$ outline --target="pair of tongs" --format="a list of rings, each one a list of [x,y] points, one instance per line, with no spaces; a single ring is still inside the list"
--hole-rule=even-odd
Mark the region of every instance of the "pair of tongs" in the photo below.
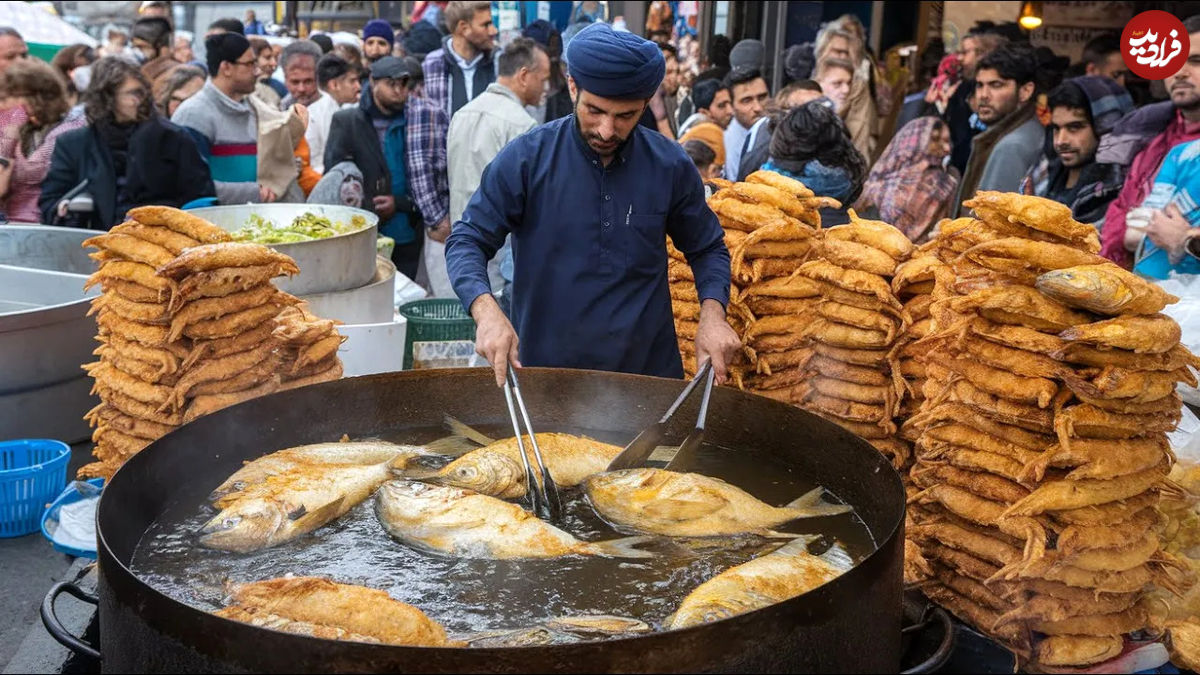
[[[510,362],[507,371],[504,392],[509,414],[517,441],[526,476],[527,492],[530,502],[531,511],[540,518],[547,520],[558,520],[561,514],[561,503],[558,489],[543,461],[539,446],[522,397],[515,369]],[[515,398],[532,446],[534,460],[537,468],[537,473],[528,456],[514,403]],[[540,472],[540,485],[537,479]]]
[[[607,470],[612,471],[640,467],[661,443],[666,434],[667,426],[677,411],[702,381],[705,385],[701,401],[696,425],[679,447],[675,455],[666,465],[666,469],[674,471],[687,471],[696,452],[703,440],[708,407],[715,378],[715,372],[710,361],[706,359],[692,379],[659,422],[645,429],[608,465]]]

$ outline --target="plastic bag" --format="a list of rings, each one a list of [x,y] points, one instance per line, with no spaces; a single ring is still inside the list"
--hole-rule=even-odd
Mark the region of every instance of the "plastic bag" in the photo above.
[[[96,510],[100,497],[100,488],[82,481],[76,481],[70,486],[85,497],[77,501],[65,504],[60,507],[57,514],[57,525],[50,534],[52,541],[61,546],[81,551],[96,551],[96,533],[95,528]]]
[[[1164,290],[1178,297],[1179,302],[1166,307],[1162,312],[1174,319],[1180,325],[1182,333],[1181,343],[1193,353],[1200,354],[1200,275],[1183,275],[1172,273],[1169,279],[1157,282]],[[1200,406],[1200,390],[1180,383],[1176,389],[1186,403]]]

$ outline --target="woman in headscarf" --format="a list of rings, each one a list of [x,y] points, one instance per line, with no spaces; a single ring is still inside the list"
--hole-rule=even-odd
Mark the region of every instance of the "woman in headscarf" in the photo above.
[[[769,158],[763,169],[794,178],[802,182],[818,196],[832,197],[847,206],[857,199],[862,189],[867,170],[866,162],[853,145],[846,127],[826,99],[821,98],[790,110],[776,126],[771,138]]]
[[[902,127],[885,149],[867,178],[862,195],[856,204],[857,209],[864,211],[871,207],[876,208],[881,219],[897,227],[916,243],[927,238],[934,224],[947,214],[959,181],[958,171],[945,162],[951,151],[949,129],[943,121],[935,117],[918,117]]]

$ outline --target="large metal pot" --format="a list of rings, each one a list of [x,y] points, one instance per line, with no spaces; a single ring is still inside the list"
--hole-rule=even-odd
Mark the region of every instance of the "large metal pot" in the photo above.
[[[364,229],[316,241],[269,245],[273,248],[293,258],[301,270],[295,277],[274,280],[277,287],[293,295],[300,296],[355,289],[369,283],[376,274],[376,244],[378,229],[378,216],[368,211],[342,206],[295,204],[249,204],[243,205],[200,208],[189,211],[226,230],[233,231],[246,226],[252,213],[281,226],[289,224],[298,216],[308,213],[315,213],[326,217],[336,223],[349,223],[354,215],[362,216],[368,225]]]
[[[85,292],[82,287],[95,265],[80,244],[97,232],[81,229],[32,225],[0,225],[0,438],[43,436],[75,441],[89,434],[81,416],[92,406],[89,382],[79,365],[91,360],[97,325],[87,314],[91,298],[98,294],[98,288]]]
[[[904,491],[898,474],[880,454],[860,439],[826,421],[791,406],[725,388],[714,391],[708,415],[707,438],[725,449],[752,448],[772,452],[855,506],[877,544],[876,550],[844,576],[795,599],[733,618],[683,630],[610,641],[528,647],[452,649],[381,646],[316,639],[236,623],[193,608],[152,588],[128,568],[134,551],[148,526],[172,503],[199,504],[213,487],[248,460],[278,448],[336,438],[344,433],[367,435],[440,424],[444,413],[480,426],[505,423],[507,415],[489,369],[406,372],[346,379],[259,398],[199,419],[166,436],[131,459],[106,486],[98,513],[100,639],[103,672],[624,672],[895,672],[900,661]],[[538,430],[597,429],[631,436],[660,415],[680,391],[679,381],[628,375],[549,369],[525,369],[522,387]],[[76,590],[60,584],[46,600],[51,619],[54,594]]]

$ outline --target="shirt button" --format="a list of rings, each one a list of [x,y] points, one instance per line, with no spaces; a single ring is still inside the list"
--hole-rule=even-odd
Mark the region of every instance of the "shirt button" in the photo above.
[[[595,160],[593,160],[592,163],[594,166],[598,164],[599,163]]]
[[[610,224],[609,221],[603,221],[603,227],[609,227]]]
[[[610,201],[611,199],[611,195],[605,195],[605,201]]]

